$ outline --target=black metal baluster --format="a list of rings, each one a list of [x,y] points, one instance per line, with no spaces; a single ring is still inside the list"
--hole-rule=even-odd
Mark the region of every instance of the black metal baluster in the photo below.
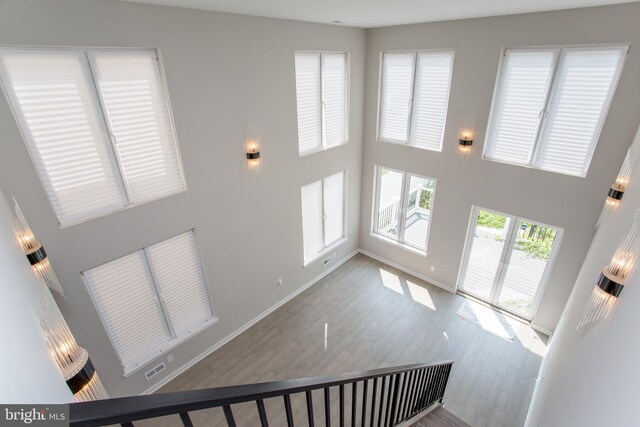
[[[383,414],[384,402],[384,393],[386,382],[387,377],[386,376],[382,378],[382,380],[380,390],[379,410],[378,415],[378,427],[382,427]]]
[[[180,417],[184,427],[193,427],[193,424],[188,413],[187,412],[183,412],[179,414]]]
[[[257,399],[256,402],[258,410],[260,420],[261,424],[262,427],[268,427],[268,421],[265,409],[264,403],[262,399]]]
[[[417,397],[420,381],[423,374],[423,369],[417,370],[414,376],[412,387],[411,391],[410,402],[407,414],[407,418],[411,417],[415,414],[416,408]]]
[[[356,427],[357,406],[357,382],[353,382],[355,383],[352,383],[352,394],[351,423],[352,427]]]
[[[224,413],[225,417],[228,427],[236,427],[236,425],[232,410],[230,406],[231,405],[224,405],[223,408]]]
[[[389,427],[395,424],[396,413],[398,406],[399,393],[400,385],[400,374],[396,374],[394,384],[393,391],[393,395],[392,399],[390,416],[388,425]]]
[[[384,425],[387,426],[389,425],[390,416],[391,410],[392,398],[392,394],[394,390],[394,386],[396,377],[397,376],[393,375],[389,377],[389,384],[387,394],[387,400],[385,417],[385,421]]]
[[[328,387],[324,388],[324,393],[325,413],[326,427],[330,427],[331,425],[331,420],[330,399],[330,389],[331,388]]]
[[[368,394],[368,380],[365,380],[363,384],[363,391],[362,406],[361,427],[365,427],[366,419],[367,398]]]
[[[374,378],[372,393],[370,423],[370,427],[374,427],[374,422],[377,397],[377,395],[376,397],[378,382],[378,377]]]
[[[395,416],[391,422],[395,424],[401,416],[404,399],[407,387],[407,381],[409,372],[403,372],[401,375],[401,385],[400,392],[398,398],[397,405],[397,409],[395,413]]]
[[[307,390],[305,393],[306,397],[307,408],[309,427],[314,427],[314,414],[313,407],[312,394],[311,390]]]
[[[125,427],[134,427],[134,424],[131,422],[125,422],[120,424],[122,425],[120,426]]]
[[[415,412],[417,413],[421,411],[423,409],[421,404],[423,400],[425,393],[426,395],[425,390],[428,379],[430,375],[430,371],[429,369],[425,369],[424,373],[421,379],[419,387],[418,392],[416,403],[416,407]]]
[[[414,384],[415,376],[417,372],[414,370],[409,372],[408,384],[408,388],[406,397],[403,405],[402,418],[403,420],[407,418],[408,411],[410,410],[410,406],[412,397],[412,392]]]
[[[442,389],[441,389],[444,378],[446,368],[447,367],[443,366],[439,368],[439,373],[437,381],[434,388],[435,389],[431,399],[431,403],[434,403],[440,400],[442,396]]]
[[[450,364],[446,366],[446,368],[442,384],[441,391],[439,398],[440,403],[442,403],[444,395],[450,374],[450,373],[452,366],[451,364]]]
[[[344,385],[340,385],[339,387],[339,391],[340,421],[340,427],[344,427],[344,411],[345,413],[344,402],[345,398],[344,393]]]
[[[294,422],[293,418],[292,411],[291,399],[289,394],[283,396],[284,400],[285,410],[287,421],[287,426],[290,427],[294,427]]]
[[[429,372],[425,382],[424,390],[422,394],[422,398],[420,402],[420,410],[423,410],[427,408],[428,401],[429,395],[431,391],[431,385],[436,374],[436,369],[430,369],[430,372]]]

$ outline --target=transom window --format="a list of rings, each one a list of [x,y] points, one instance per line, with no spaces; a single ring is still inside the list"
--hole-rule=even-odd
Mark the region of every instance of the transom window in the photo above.
[[[61,226],[68,226],[122,209],[184,191],[186,186],[161,69],[156,50],[134,50],[28,49],[0,48],[0,79],[44,189]]]
[[[586,175],[595,148],[626,57],[628,46],[609,47],[515,48],[504,51],[493,101],[483,158],[497,161],[582,177]]]
[[[346,143],[348,139],[348,55],[344,53],[295,52],[295,59],[298,129],[299,151],[300,156],[331,148]]]
[[[382,54],[382,71],[378,131],[378,141],[404,144],[441,152],[448,103],[454,56],[454,52],[432,51],[386,52]]]
[[[436,180],[418,175],[377,166],[376,171],[376,194],[372,229],[373,233],[416,250],[422,253],[426,253],[435,193]]]
[[[121,362],[125,375],[128,375],[191,336],[215,322],[207,286],[193,230],[187,232],[81,273],[105,328]]]
[[[312,262],[346,240],[345,223],[345,171],[337,173],[301,187],[302,218],[303,228],[304,262],[305,266]]]

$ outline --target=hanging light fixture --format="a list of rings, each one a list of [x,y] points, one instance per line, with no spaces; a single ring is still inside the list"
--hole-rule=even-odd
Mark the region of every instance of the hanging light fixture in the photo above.
[[[610,188],[607,197],[606,203],[611,206],[617,206],[620,202],[629,183],[630,178],[632,170],[630,156],[631,148],[629,148],[626,155],[618,175],[614,184]]]
[[[638,212],[636,212],[629,231],[622,243],[617,249],[609,264],[603,269],[598,278],[592,295],[578,324],[577,329],[588,323],[601,319],[606,319],[623,288],[626,280],[633,268],[637,259],[639,239],[638,236]]]
[[[87,351],[78,345],[49,289],[62,293],[62,288],[49,263],[43,248],[36,240],[17,203],[14,198],[15,224],[15,230],[19,241],[33,267],[33,271],[40,280],[41,288],[40,323],[50,355],[59,369],[64,379],[77,400],[82,401],[106,399],[108,395],[95,369]]]
[[[47,257],[45,249],[36,239],[17,203],[14,197],[14,208],[15,212],[14,223],[18,239],[31,265],[34,272],[39,279],[41,281],[51,289],[64,296],[63,290]]]

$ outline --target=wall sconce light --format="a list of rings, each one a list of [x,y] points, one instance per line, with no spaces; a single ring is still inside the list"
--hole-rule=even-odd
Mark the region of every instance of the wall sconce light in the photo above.
[[[257,181],[260,175],[261,163],[261,155],[259,146],[256,141],[251,141],[246,144],[246,155],[248,172],[253,179]]]
[[[596,320],[601,319],[606,319],[623,288],[626,280],[634,267],[638,254],[638,212],[636,212],[629,231],[622,243],[617,249],[609,264],[604,268],[597,279],[595,288],[576,329]]]
[[[64,296],[63,290],[48,259],[44,247],[36,240],[34,235],[14,198],[15,217],[14,221],[19,243],[20,243],[27,258],[32,266],[33,271],[39,279],[51,289],[59,293]]]
[[[39,317],[42,331],[51,357],[59,369],[61,374],[77,401],[85,401],[109,398],[107,393],[86,350],[78,345],[49,289],[62,293],[62,288],[47,258],[46,253],[33,234],[16,201],[13,198],[15,215],[14,220],[16,234],[21,245],[42,285],[40,291],[41,300]]]
[[[618,175],[614,184],[610,188],[608,192],[606,203],[611,206],[618,206],[624,194],[629,183],[630,178],[631,174],[631,168],[630,153],[631,149],[629,149],[626,155]]]
[[[473,145],[472,133],[469,131],[463,131],[460,137],[459,142],[459,150],[466,153],[469,153],[471,149],[472,143]]]

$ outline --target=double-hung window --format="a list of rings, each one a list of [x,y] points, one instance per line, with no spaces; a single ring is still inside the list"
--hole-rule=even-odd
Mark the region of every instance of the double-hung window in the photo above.
[[[448,103],[454,56],[454,51],[415,51],[413,52],[383,52],[382,57],[382,70],[378,127],[378,141],[403,144],[430,150],[441,151]]]
[[[131,206],[167,196],[186,189],[167,96],[156,50],[48,49],[0,48],[0,79],[44,189],[61,226],[68,226]]]
[[[302,156],[343,144],[348,141],[348,55],[344,53],[295,52],[295,61],[299,154]]]
[[[345,226],[345,198],[346,194],[345,187],[345,171],[337,173],[301,187],[301,197],[303,232],[304,262],[305,266],[312,262],[337,245],[341,243],[346,239]]]
[[[215,322],[204,273],[200,259],[193,230],[187,232],[86,271],[82,273],[86,285],[123,367],[126,376],[189,337]]]
[[[582,177],[586,175],[610,103],[626,57],[628,46],[533,48],[511,48],[504,51],[493,100],[483,158],[497,161]]]
[[[372,230],[374,234],[421,253],[426,253],[434,200],[436,183],[434,179],[378,166],[376,166],[376,188]]]

